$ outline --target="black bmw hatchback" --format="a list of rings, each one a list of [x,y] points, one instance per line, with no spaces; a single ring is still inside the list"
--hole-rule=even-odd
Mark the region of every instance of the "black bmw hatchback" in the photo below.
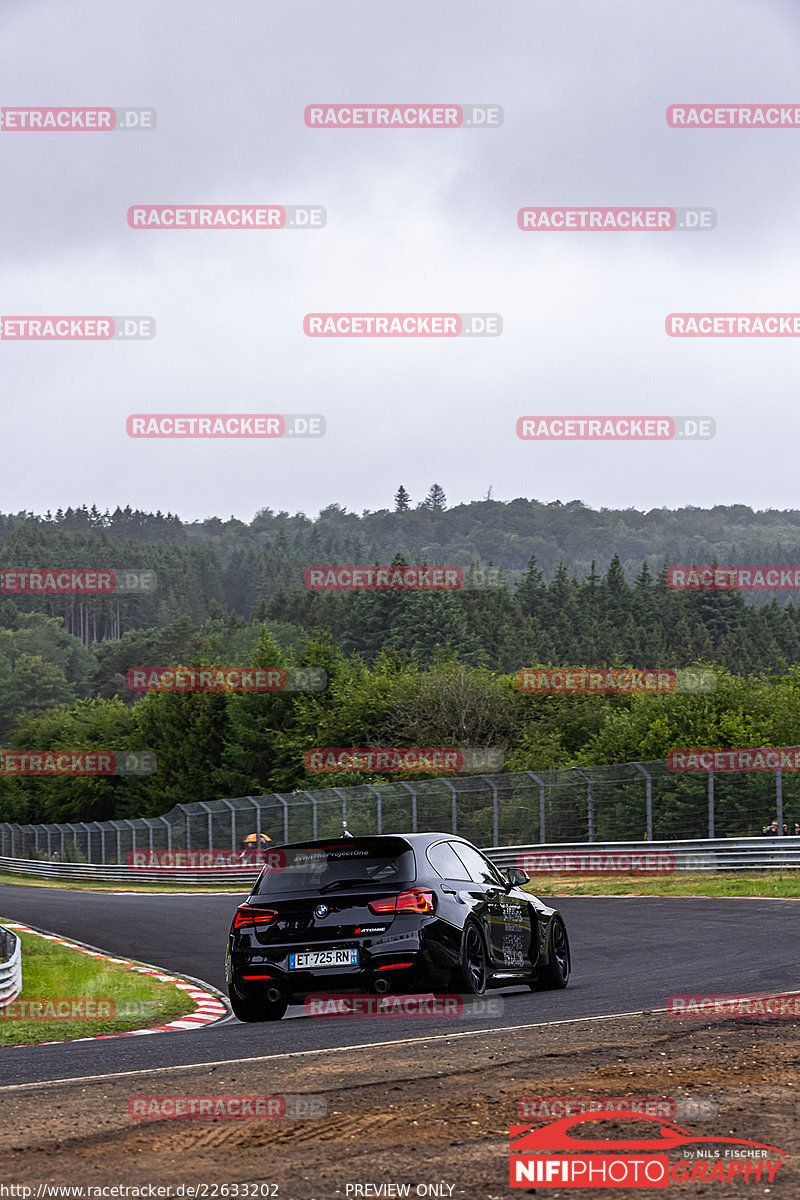
[[[529,877],[517,868],[502,873],[468,841],[442,833],[371,836],[289,844],[272,854],[246,902],[235,912],[227,945],[226,972],[232,1011],[242,1021],[280,1020],[290,1002],[301,1003],[310,993],[441,990],[481,996],[487,989],[522,984],[534,989],[566,987],[571,969],[569,942],[562,915],[520,888]]]

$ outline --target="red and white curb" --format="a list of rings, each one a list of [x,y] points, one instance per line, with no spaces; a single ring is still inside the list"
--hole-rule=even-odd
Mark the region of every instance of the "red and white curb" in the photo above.
[[[104,961],[123,966],[135,972],[152,976],[160,982],[171,984],[186,993],[196,1004],[194,1012],[159,1026],[70,1040],[79,1042],[196,1029],[216,1022],[228,1015],[228,1008],[217,996],[193,983],[150,966],[110,955],[53,934],[46,933],[16,922],[4,922],[7,928],[33,935]],[[67,1044],[58,1042],[43,1042],[36,1045]]]

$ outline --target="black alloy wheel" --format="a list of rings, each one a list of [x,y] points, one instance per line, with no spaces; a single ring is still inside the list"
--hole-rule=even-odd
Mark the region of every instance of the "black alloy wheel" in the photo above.
[[[481,995],[485,993],[488,981],[488,966],[486,952],[480,930],[476,924],[469,922],[464,930],[461,947],[460,966],[454,974],[458,990],[471,995]]]

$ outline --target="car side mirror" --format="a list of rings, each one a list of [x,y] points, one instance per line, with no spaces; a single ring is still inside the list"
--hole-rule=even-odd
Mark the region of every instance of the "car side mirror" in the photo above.
[[[520,868],[511,867],[506,869],[503,873],[508,883],[509,887],[522,886],[530,881],[530,877],[525,871]]]

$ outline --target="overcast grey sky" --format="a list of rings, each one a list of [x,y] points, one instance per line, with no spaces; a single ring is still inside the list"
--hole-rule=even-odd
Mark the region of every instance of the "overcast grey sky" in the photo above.
[[[492,494],[637,508],[743,502],[758,507],[797,507],[798,339],[668,338],[663,321],[671,311],[800,312],[800,128],[677,130],[666,125],[666,106],[682,102],[800,103],[800,18],[791,0],[568,0],[506,3],[264,0],[140,0],[129,3],[4,0],[0,16],[0,106],[152,106],[159,122],[151,133],[0,132],[2,315],[151,315],[158,325],[155,340],[126,343],[0,342],[3,423],[0,510],[43,510],[84,503],[177,511],[185,519],[234,514],[247,521],[261,506],[313,514],[332,501],[356,511],[389,507],[401,481],[417,502],[437,480],[453,503]],[[715,417],[716,439],[689,443],[529,443],[516,438],[516,417],[531,414],[695,414]],[[322,412],[328,433],[318,441],[134,440],[126,435],[125,417],[140,412]],[[719,226],[705,233],[522,233],[515,222],[519,207],[540,205],[712,206]],[[302,332],[306,312],[501,312],[503,336],[483,339],[311,339]],[[308,129],[303,114],[308,103],[390,102],[500,103],[506,118],[500,129]],[[328,225],[319,231],[133,230],[126,224],[129,205],[200,204],[324,204]]]

